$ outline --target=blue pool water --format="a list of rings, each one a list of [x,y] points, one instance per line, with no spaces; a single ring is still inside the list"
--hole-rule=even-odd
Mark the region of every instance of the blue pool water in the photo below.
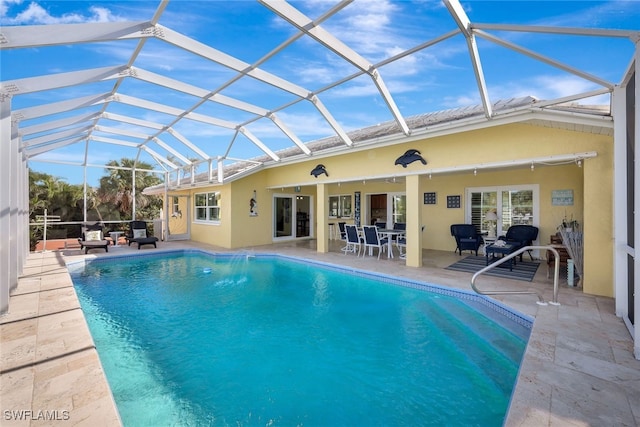
[[[125,426],[226,425],[338,426],[421,425],[500,426],[503,422],[531,326],[529,319],[499,314],[486,299],[460,292],[461,298],[450,297],[451,290],[428,292],[428,286],[386,278],[379,279],[313,263],[272,256],[217,256],[190,251],[160,255],[97,260],[70,266],[73,281],[121,416]]]

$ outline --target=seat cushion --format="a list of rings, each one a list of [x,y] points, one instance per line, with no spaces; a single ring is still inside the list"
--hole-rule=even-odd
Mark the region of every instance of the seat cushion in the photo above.
[[[85,241],[89,242],[94,241],[98,241],[103,240],[102,237],[102,232],[99,230],[94,230],[92,231],[87,231],[85,234]]]
[[[133,229],[133,237],[134,239],[147,238],[147,234],[146,229]]]

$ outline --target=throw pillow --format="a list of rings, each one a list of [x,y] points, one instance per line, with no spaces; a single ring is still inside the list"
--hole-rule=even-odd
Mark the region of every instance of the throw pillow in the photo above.
[[[87,231],[85,234],[85,241],[98,241],[102,240],[101,231],[99,230],[96,230],[92,231]]]
[[[147,237],[146,230],[147,229],[134,229],[133,232],[133,238],[145,238]]]

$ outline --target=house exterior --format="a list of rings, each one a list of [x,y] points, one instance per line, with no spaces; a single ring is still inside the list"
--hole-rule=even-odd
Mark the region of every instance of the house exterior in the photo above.
[[[222,181],[207,179],[218,174],[205,174],[182,182],[167,180],[167,190],[158,187],[149,191],[166,195],[172,205],[167,208],[168,234],[229,248],[239,248],[295,239],[316,238],[319,252],[327,252],[329,239],[334,238],[338,222],[369,224],[376,220],[388,223],[405,222],[407,227],[407,266],[421,267],[421,249],[455,250],[455,243],[450,233],[450,225],[456,223],[475,223],[484,233],[493,231],[483,219],[484,211],[498,210],[498,234],[505,232],[511,224],[526,223],[540,228],[536,244],[547,245],[564,219],[576,220],[584,237],[584,273],[580,283],[585,293],[613,297],[613,120],[600,109],[573,106],[533,112],[521,107],[534,107],[539,101],[532,98],[522,98],[497,105],[496,118],[485,121],[480,111],[452,110],[408,119],[412,132],[410,136],[402,135],[389,123],[353,132],[357,147],[335,147],[326,141],[327,148],[311,158],[255,168],[251,171]],[[425,161],[415,161],[404,167],[394,161],[409,150],[417,150]],[[327,172],[314,177],[310,172],[322,164]]]

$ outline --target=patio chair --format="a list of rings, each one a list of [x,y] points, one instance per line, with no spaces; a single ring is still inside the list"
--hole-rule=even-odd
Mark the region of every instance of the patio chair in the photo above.
[[[339,231],[340,235],[340,240],[347,240],[346,232],[345,228],[346,222],[338,222]]]
[[[342,250],[346,256],[347,253],[356,253],[357,250],[357,256],[359,256],[361,247],[364,240],[359,236],[357,228],[355,225],[348,225],[344,224],[345,231],[345,235],[347,244]]]
[[[406,231],[406,223],[394,223],[393,228],[393,230]],[[399,238],[403,236],[401,235],[392,235],[392,240],[396,241]]]
[[[129,246],[133,243],[138,243],[138,250],[144,245],[153,245],[155,249],[157,246],[158,238],[154,236],[150,236],[148,232],[147,225],[146,221],[137,221],[135,220],[130,222],[130,228],[125,238]]]
[[[90,249],[105,249],[106,252],[108,252],[108,247],[111,242],[104,237],[103,227],[98,223],[84,227],[83,228],[82,233],[82,237],[77,239],[80,245],[80,250],[84,249],[86,255]]]
[[[533,245],[533,241],[537,239],[539,230],[538,227],[519,224],[521,225],[512,225],[507,231],[506,236],[501,236],[497,239],[516,245],[515,251],[524,247]],[[534,260],[530,249],[528,250],[531,260]],[[520,253],[520,261],[522,262],[524,253]]]
[[[479,247],[484,243],[483,239],[474,225],[470,224],[451,224],[450,229],[451,235],[455,238],[457,246],[455,252],[459,252],[460,256],[464,250],[475,251],[475,255],[477,256]]]
[[[378,233],[378,230],[376,226],[363,226],[364,238],[364,248],[363,257],[368,247],[370,255],[374,247],[378,249],[378,260],[381,254],[385,249],[388,243],[388,238],[381,239]]]
[[[406,245],[406,238],[405,234],[400,236],[399,235],[395,241],[395,244],[398,249],[399,253],[399,258],[402,259],[406,259],[406,251],[405,253]]]

